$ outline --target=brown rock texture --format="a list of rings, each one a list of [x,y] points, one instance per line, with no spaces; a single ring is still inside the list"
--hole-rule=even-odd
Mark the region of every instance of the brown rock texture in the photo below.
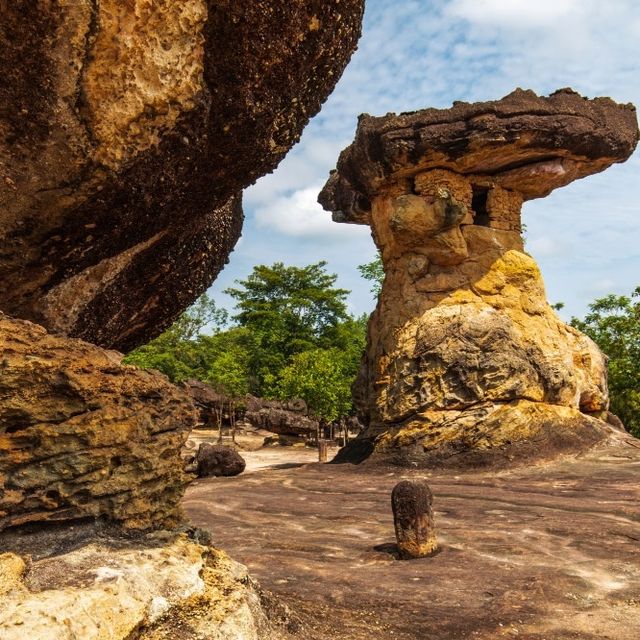
[[[403,480],[394,487],[391,495],[391,499],[397,545],[400,558],[407,559],[426,557],[433,554],[437,549],[437,543],[432,506],[433,496],[429,486],[424,482]]]
[[[237,476],[245,470],[246,463],[242,456],[232,447],[221,445],[214,445],[207,443],[201,443],[196,454],[195,459],[198,477],[221,476]]]
[[[0,0],[0,76],[4,79],[0,87],[0,311],[40,323],[45,328],[125,351],[156,335],[210,285],[239,237],[242,221],[241,190],[275,168],[333,88],[357,44],[364,0],[255,0],[238,4],[208,0],[157,0],[42,2]]]
[[[319,421],[309,414],[305,401],[299,399],[286,402],[248,396],[246,400],[246,407],[245,420],[256,428],[266,430],[282,436],[306,436],[316,433],[319,427]]]
[[[640,486],[638,482],[640,442],[622,431],[581,455],[503,470],[479,469],[461,471],[389,468],[383,474],[376,466],[307,464],[293,468],[269,468],[235,478],[201,481],[188,486],[184,507],[194,525],[215,530],[215,541],[246,566],[262,586],[282,598],[300,618],[303,640],[507,640],[637,640],[640,636]],[[389,499],[394,486],[402,479],[427,483],[433,492],[439,551],[428,559],[398,562]],[[282,449],[292,463],[300,454]]]
[[[591,340],[563,323],[547,303],[541,275],[533,259],[524,252],[520,223],[521,203],[628,158],[639,141],[634,107],[602,98],[588,100],[566,88],[544,99],[521,89],[496,102],[454,105],[451,110],[429,110],[381,118],[361,117],[354,144],[342,153],[337,167],[319,198],[337,221],[370,224],[383,259],[385,278],[378,305],[370,321],[367,350],[355,391],[357,404],[367,426],[364,435],[338,459],[368,456],[405,465],[505,464],[518,459],[547,456],[592,445],[607,434],[608,400],[605,359]]]
[[[26,321],[12,319],[0,313],[0,517],[0,529],[37,522],[73,521],[88,518],[103,518],[129,529],[144,529],[176,525],[181,519],[180,501],[187,483],[187,476],[183,473],[180,452],[195,421],[195,411],[189,398],[160,374],[120,364],[122,354],[103,350],[80,340],[49,335],[43,328]]]

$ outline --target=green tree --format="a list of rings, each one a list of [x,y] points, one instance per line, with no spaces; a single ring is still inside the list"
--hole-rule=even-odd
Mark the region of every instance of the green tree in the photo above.
[[[371,262],[360,265],[357,267],[363,278],[371,282],[371,286],[370,290],[373,295],[379,296],[382,288],[382,284],[384,280],[384,272],[382,260],[380,253],[378,251],[376,258]]]
[[[236,330],[232,330],[217,334],[212,342],[217,343],[217,347],[209,357],[205,359],[202,378],[220,391],[233,397],[240,397],[249,393],[251,381],[249,372],[250,358],[250,352]]]
[[[349,413],[352,407],[351,385],[353,381],[349,359],[344,352],[337,349],[316,349],[297,354],[292,357],[289,365],[281,370],[278,378],[277,395],[283,399],[298,397],[304,399],[314,414],[328,421],[333,421]]]
[[[335,287],[336,276],[326,273],[324,261],[307,267],[288,267],[280,263],[270,266],[256,266],[249,277],[228,292],[237,300],[236,325],[224,329],[228,316],[207,297],[202,298],[158,338],[130,353],[125,361],[142,367],[159,369],[175,381],[194,378],[207,382],[231,398],[231,402],[248,393],[287,399],[303,396],[320,416],[330,420],[351,410],[351,385],[357,374],[365,344],[367,314],[356,318],[347,314],[345,300],[348,291]],[[301,378],[295,385],[293,379],[299,370]],[[309,371],[303,371],[308,363]]]
[[[218,329],[227,322],[228,314],[224,309],[218,309],[213,300],[205,293],[164,332],[154,340],[130,352],[124,359],[125,363],[158,370],[168,376],[170,380],[176,382],[197,376],[196,372],[198,367],[198,352],[196,338],[207,326]]]
[[[348,319],[345,302],[348,291],[335,287],[337,276],[326,272],[324,261],[304,267],[287,266],[279,262],[271,266],[261,265],[255,267],[247,279],[236,281],[239,286],[230,288],[225,291],[236,300],[236,313],[234,318],[239,325],[250,331],[253,339],[250,368],[255,373],[256,385],[253,391],[259,395],[269,395],[274,393],[278,373],[295,354],[318,348],[339,323]]]
[[[636,436],[640,438],[640,287],[636,287],[631,297],[611,295],[595,300],[589,307],[589,312],[583,321],[573,317],[570,324],[592,338],[609,359],[608,368],[611,409],[623,422],[628,430]]]

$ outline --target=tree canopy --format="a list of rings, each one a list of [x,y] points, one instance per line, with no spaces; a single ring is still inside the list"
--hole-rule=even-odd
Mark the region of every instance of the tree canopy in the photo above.
[[[571,324],[592,338],[608,357],[609,388],[611,400],[611,409],[622,421],[628,430],[636,436],[640,438],[640,287],[637,287],[630,296],[609,295],[595,300],[589,307],[589,312],[583,320],[572,318]]]
[[[333,420],[352,411],[350,388],[358,369],[365,342],[367,316],[353,317],[346,310],[347,290],[335,287],[337,277],[326,272],[326,262],[321,262],[304,267],[287,266],[279,262],[269,266],[257,265],[248,277],[226,291],[237,301],[235,313],[229,322],[227,311],[219,309],[209,297],[203,296],[166,331],[150,343],[131,352],[124,362],[160,370],[175,382],[193,378],[209,383],[221,392],[237,397],[250,393],[264,397],[286,399],[303,398],[312,411],[326,420]]]
[[[253,342],[248,364],[255,377],[252,391],[258,395],[272,395],[276,392],[278,372],[287,365],[294,355],[313,349],[342,346],[335,343],[335,328],[349,319],[346,307],[347,290],[334,287],[338,276],[325,272],[326,262],[321,262],[304,267],[286,266],[279,261],[271,266],[257,265],[245,280],[236,281],[237,287],[228,288],[225,292],[236,300],[235,321],[250,332]]]

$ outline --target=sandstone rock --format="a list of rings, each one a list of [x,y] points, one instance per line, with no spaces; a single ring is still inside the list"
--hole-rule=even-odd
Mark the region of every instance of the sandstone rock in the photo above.
[[[639,141],[634,107],[617,105],[606,97],[590,101],[566,89],[544,98],[519,90],[500,101],[376,118],[361,117],[355,141],[344,153],[319,199],[338,221],[370,224],[384,263],[385,279],[378,304],[369,324],[367,349],[355,391],[356,402],[367,426],[362,440],[351,445],[354,458],[373,451],[373,458],[425,467],[441,464],[502,464],[526,457],[542,457],[591,445],[610,431],[606,423],[608,404],[605,359],[592,341],[562,322],[547,302],[539,268],[524,251],[520,230],[520,210],[524,200],[547,195],[552,189],[626,159]],[[350,457],[347,450],[337,460]]]
[[[299,398],[284,402],[248,396],[246,400],[246,411],[245,418],[253,427],[273,432],[281,436],[308,436],[317,432],[319,425],[319,421],[307,414],[308,410],[305,402]]]
[[[1,1],[0,35],[0,205],[0,310],[59,332],[125,351],[158,334],[213,281],[239,236],[242,219],[240,190],[275,168],[333,88],[357,43],[364,0],[253,0],[249,2],[114,0],[61,2]]]
[[[187,480],[182,470],[180,451],[195,420],[194,409],[189,398],[160,374],[121,365],[121,354],[104,350],[79,340],[49,335],[42,327],[0,314],[0,510],[0,529],[33,522],[72,520],[103,517],[129,528],[146,528],[175,525],[181,518],[180,502]]]
[[[231,447],[222,445],[214,445],[206,443],[201,443],[198,449],[195,462],[197,469],[197,474],[199,477],[222,476],[233,476],[238,475],[243,472],[246,466],[246,462],[238,452]]]
[[[266,640],[276,637],[261,605],[259,590],[247,575],[246,568],[228,558],[224,552],[196,543],[185,536],[160,532],[135,541],[102,537],[87,541],[78,547],[31,561],[27,572],[25,560],[15,552],[0,554],[0,592],[3,596],[0,611],[0,636],[5,640],[66,640],[73,637],[88,640],[168,640],[178,638],[208,640]]]
[[[323,205],[332,212],[337,221],[369,224],[372,200],[386,189],[410,194],[414,185],[421,193],[419,174],[439,169],[454,182],[470,208],[473,184],[479,197],[483,189],[499,187],[508,191],[508,197],[526,200],[546,196],[554,189],[591,174],[604,170],[613,163],[624,161],[633,151],[639,139],[635,108],[631,105],[618,105],[609,98],[585,99],[571,89],[562,89],[547,97],[538,97],[533,91],[518,89],[501,100],[468,104],[457,101],[451,109],[427,109],[405,114],[372,117],[365,114],[360,117],[355,142],[341,153],[337,167],[320,198]],[[468,176],[464,187],[455,176],[459,174]],[[442,188],[449,187],[442,175],[437,184]]]
[[[433,496],[431,490],[425,482],[404,480],[398,483],[393,489],[391,498],[397,544],[400,557],[404,559],[426,557],[433,554],[437,548],[437,542],[432,508]]]

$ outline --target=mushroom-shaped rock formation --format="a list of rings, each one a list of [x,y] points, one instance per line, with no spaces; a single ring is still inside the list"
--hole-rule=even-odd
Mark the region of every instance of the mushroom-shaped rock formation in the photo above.
[[[125,351],[157,334],[210,285],[239,237],[242,220],[240,190],[275,168],[333,88],[357,44],[364,0],[254,0],[238,3],[203,0],[114,0],[61,2],[3,1],[0,43],[0,311],[43,324],[47,329]]]
[[[501,464],[518,458],[548,456],[559,451],[576,450],[599,441],[607,434],[608,398],[605,359],[592,341],[561,321],[547,302],[539,268],[523,248],[520,219],[522,201],[546,196],[554,189],[628,159],[638,142],[638,129],[634,106],[617,104],[607,98],[588,100],[565,88],[545,98],[520,89],[499,101],[471,104],[457,103],[449,110],[434,109],[377,118],[362,115],[354,143],[342,153],[337,166],[320,196],[320,202],[340,222],[370,224],[384,264],[385,278],[378,304],[369,324],[367,349],[355,388],[356,402],[367,427],[360,440],[343,452],[342,460],[367,456],[404,464]]]

